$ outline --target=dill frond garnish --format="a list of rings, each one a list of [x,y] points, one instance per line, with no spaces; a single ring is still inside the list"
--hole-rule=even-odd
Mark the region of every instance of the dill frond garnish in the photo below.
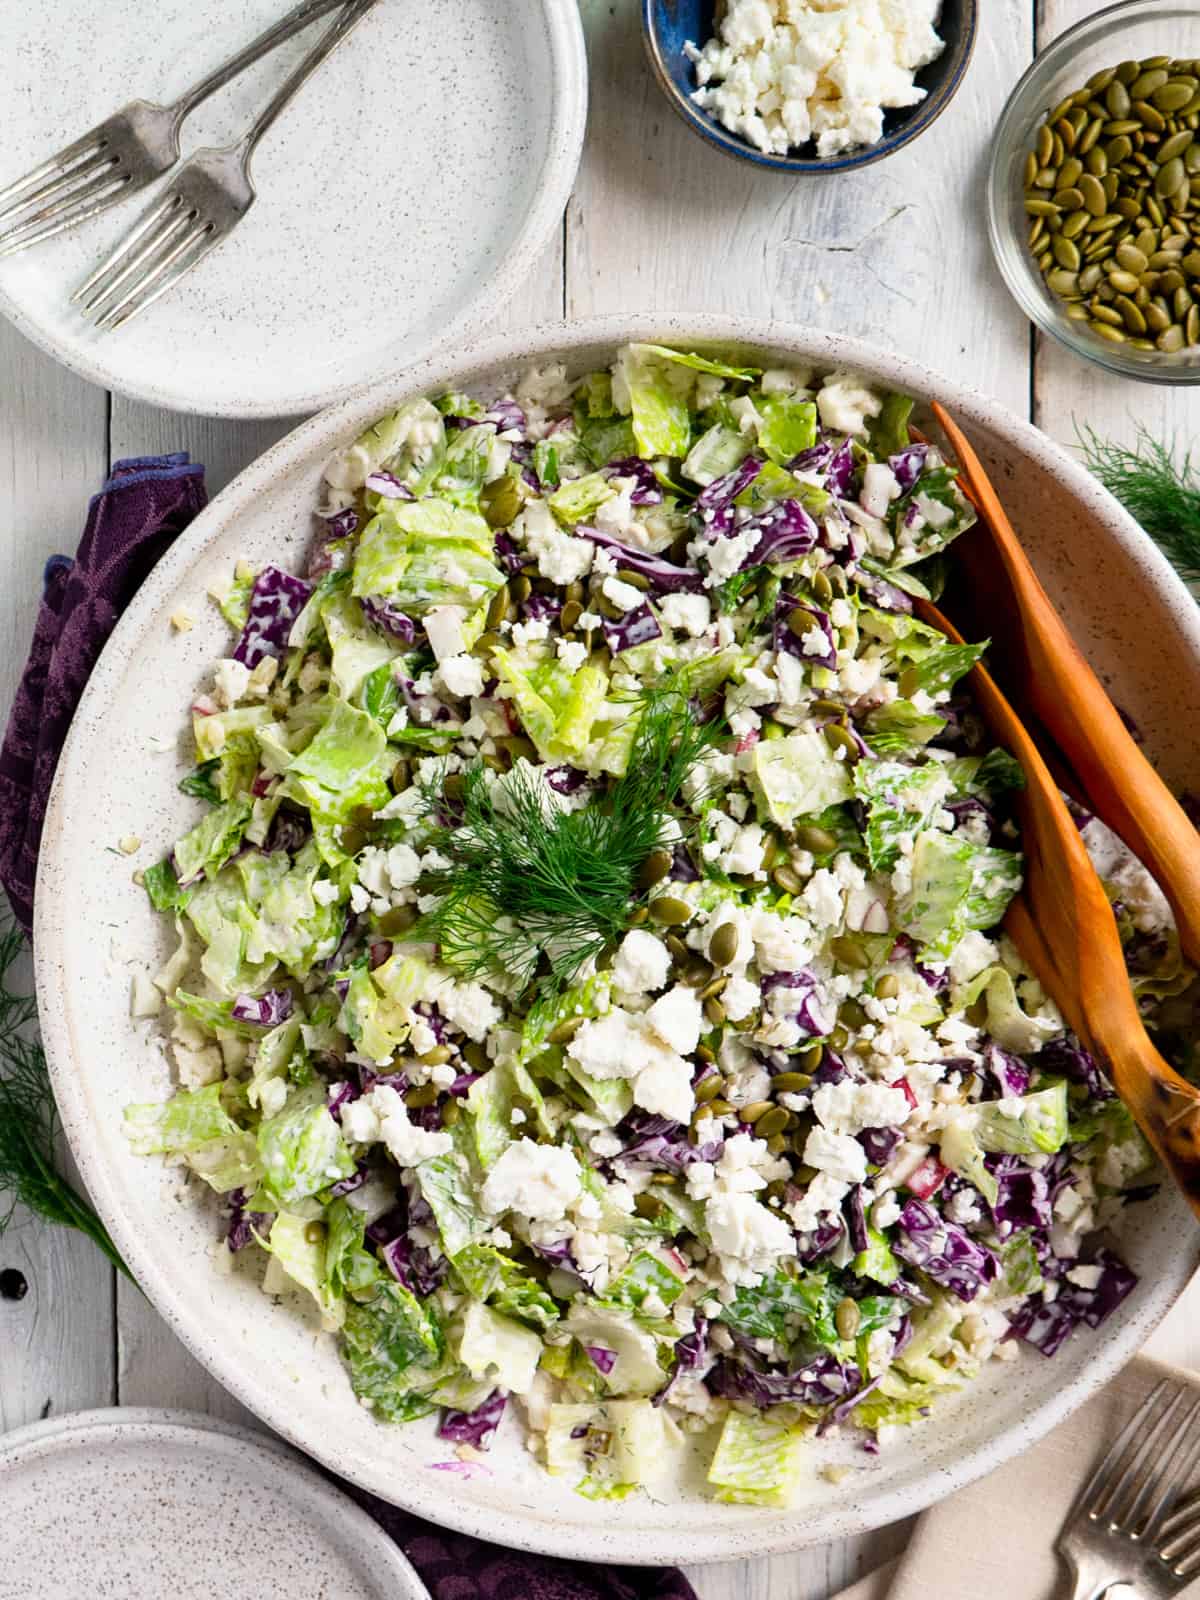
[[[24,947],[23,935],[7,918],[0,923],[0,1235],[11,1224],[18,1204],[44,1221],[77,1229],[91,1239],[113,1264],[133,1280],[102,1222],[86,1201],[58,1169],[55,1147],[60,1126],[42,1046],[28,1032],[36,1023],[36,1003],[32,995],[15,992],[9,986],[11,972]]]
[[[1132,448],[1103,441],[1089,428],[1078,429],[1085,464],[1151,536],[1185,581],[1200,584],[1200,480],[1189,449],[1178,460],[1174,443],[1164,445],[1143,427],[1139,427],[1136,444]]]
[[[422,889],[444,897],[419,925],[414,936],[438,942],[444,958],[467,977],[508,974],[523,992],[541,971],[543,989],[554,991],[568,984],[584,965],[622,935],[638,893],[635,877],[649,854],[669,839],[668,816],[689,770],[719,736],[718,726],[698,723],[682,688],[672,686],[653,690],[643,699],[626,774],[585,807],[571,812],[548,806],[539,781],[529,769],[517,768],[500,786],[489,782],[480,763],[464,773],[462,793],[451,805],[441,793],[428,795],[431,811],[460,813],[461,820],[438,829],[431,842],[451,865],[422,879]]]

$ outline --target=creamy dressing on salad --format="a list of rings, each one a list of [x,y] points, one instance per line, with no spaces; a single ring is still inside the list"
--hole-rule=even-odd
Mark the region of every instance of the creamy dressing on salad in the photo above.
[[[223,1198],[226,1264],[269,1256],[264,1288],[308,1295],[340,1340],[350,1386],[382,1424],[435,1415],[443,1438],[477,1450],[519,1423],[546,1467],[592,1496],[618,1497],[699,1470],[717,1499],[783,1505],[826,1433],[859,1457],[1026,1343],[1049,1356],[1080,1326],[1096,1327],[1134,1286],[1134,1276],[1098,1236],[1151,1163],[1140,1135],[999,927],[1022,872],[1010,801],[1021,769],[988,741],[963,686],[979,648],[953,645],[912,615],[912,596],[938,593],[943,553],[973,516],[937,449],[909,442],[910,401],[845,372],[772,371],[643,344],[575,381],[554,364],[496,400],[441,394],[382,418],[330,465],[308,575],[242,570],[220,600],[238,640],[193,708],[195,824],[144,878],[153,905],[175,919],[179,952],[135,1007],[148,1016],[164,995],[179,1088],[166,1103],[128,1108],[133,1148],[171,1157]],[[1100,823],[1082,833],[1112,891],[1147,1014],[1189,981],[1162,897]]]

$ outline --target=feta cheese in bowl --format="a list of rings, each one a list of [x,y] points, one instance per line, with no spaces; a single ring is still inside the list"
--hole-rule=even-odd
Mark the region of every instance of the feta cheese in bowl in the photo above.
[[[707,0],[643,0],[643,32],[652,68],[676,110],[700,135],[727,153],[776,170],[800,172],[844,171],[876,161],[913,140],[936,119],[956,92],[970,60],[978,22],[977,0],[729,0],[723,9]]]

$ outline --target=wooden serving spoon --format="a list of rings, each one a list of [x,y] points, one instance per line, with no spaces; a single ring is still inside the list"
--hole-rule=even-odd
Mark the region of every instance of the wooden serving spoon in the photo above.
[[[1183,949],[1193,963],[1200,966],[1200,845],[1196,829],[1128,731],[1099,680],[1078,649],[1038,579],[971,444],[942,407],[935,403],[932,410],[959,459],[961,485],[980,513],[980,528],[957,543],[954,552],[972,588],[968,600],[981,634],[995,639],[1006,685],[1035,728],[1039,722],[1073,771],[1072,792],[1120,836],[1158,881],[1173,909]]]
[[[1027,782],[1017,801],[1025,860],[1024,885],[1005,918],[1008,933],[1068,1022],[1112,1079],[1119,1095],[1200,1218],[1200,1094],[1160,1056],[1143,1028],[1127,973],[1115,917],[1077,828],[1034,741],[987,670],[976,665],[968,680],[993,739],[1021,763]],[[961,635],[933,604],[917,601],[920,616],[958,644]]]

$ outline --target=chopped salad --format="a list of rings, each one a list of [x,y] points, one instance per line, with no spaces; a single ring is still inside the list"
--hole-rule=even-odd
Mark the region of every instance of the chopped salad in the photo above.
[[[785,1505],[811,1437],[839,1429],[867,1449],[1023,1345],[1051,1357],[1078,1327],[1098,1327],[1137,1281],[1099,1231],[1145,1189],[1152,1158],[1126,1111],[999,927],[1023,868],[1010,805],[1023,773],[987,736],[964,683],[985,645],[954,645],[913,614],[913,597],[938,595],[946,549],[974,517],[938,449],[909,439],[910,400],[859,380],[635,344],[578,380],[550,365],[490,402],[457,392],[414,401],[381,419],[330,463],[308,572],[241,568],[216,598],[238,637],[192,708],[196,821],[143,883],[178,940],[165,971],[135,985],[134,1011],[166,1014],[178,1084],[168,1101],[126,1111],[133,1149],[174,1159],[223,1198],[223,1257],[265,1259],[264,1289],[306,1295],[339,1338],[350,1386],[381,1424],[432,1416],[449,1452],[477,1456],[500,1428],[521,1426],[546,1467],[591,1496],[621,1497],[660,1480],[692,1434],[718,1500]],[[1117,905],[1134,981],[1149,1013],[1190,982],[1162,895],[1101,822],[1079,822]]]

